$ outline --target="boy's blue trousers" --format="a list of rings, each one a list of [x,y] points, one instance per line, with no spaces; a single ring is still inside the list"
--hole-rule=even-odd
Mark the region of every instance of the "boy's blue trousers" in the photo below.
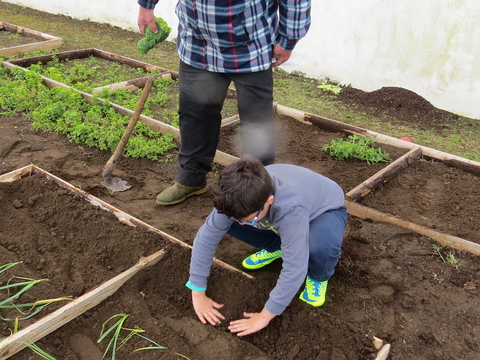
[[[324,213],[310,222],[309,241],[309,262],[307,275],[314,280],[319,281],[327,281],[334,273],[334,269],[341,253],[341,247],[348,216],[346,206],[334,210],[330,210]],[[272,231],[258,229],[252,226],[246,225],[241,225],[235,222],[226,233],[246,243],[260,249],[265,249],[269,252],[273,252],[281,249],[281,238]]]

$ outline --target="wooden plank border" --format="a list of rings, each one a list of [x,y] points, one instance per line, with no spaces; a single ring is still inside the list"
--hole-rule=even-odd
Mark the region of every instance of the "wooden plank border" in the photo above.
[[[6,359],[26,347],[28,343],[33,343],[64,325],[89,309],[95,306],[114,293],[129,279],[142,269],[155,264],[159,262],[166,253],[163,249],[147,257],[140,259],[134,266],[90,291],[31,325],[0,341],[0,360]],[[34,165],[31,164],[0,176],[0,182],[13,182],[25,177],[36,175],[47,179],[75,194],[79,198],[114,214],[122,223],[156,233],[166,240],[191,250],[192,246],[160,230],[155,228],[148,224],[91,195],[54,175]],[[241,274],[250,280],[254,277],[214,257],[213,266]]]
[[[370,136],[375,142],[411,150],[416,147],[420,147],[422,151],[422,156],[442,162],[448,166],[455,167],[476,175],[480,175],[480,162],[478,162],[461,157],[417,144],[395,138],[359,127],[331,119],[288,107],[280,104],[275,104],[277,114],[291,117],[306,124],[314,125],[327,131],[344,133],[349,134],[356,134],[364,136]]]
[[[347,193],[346,198],[353,201],[358,201],[383,184],[397,175],[401,171],[406,168],[412,163],[422,157],[422,152],[420,147],[416,147],[411,150],[369,178]]]
[[[27,28],[19,26],[2,21],[0,21],[0,30],[4,30],[13,33],[25,34],[33,37],[42,41],[15,46],[0,49],[0,56],[17,56],[25,53],[29,53],[35,51],[56,49],[62,46],[64,42],[62,38],[51,35]]]
[[[443,246],[448,246],[455,249],[463,251],[467,251],[475,255],[480,255],[480,244],[475,243],[462,238],[437,231],[427,227],[403,220],[392,215],[365,206],[352,201],[347,200],[346,203],[347,209],[349,214],[363,219],[370,219],[374,221],[382,222],[392,224],[418,233],[429,237]]]
[[[153,118],[144,115],[140,115],[139,119],[152,130],[163,134],[167,133],[173,135],[175,140],[179,145],[181,142],[179,129]],[[51,88],[58,86],[58,87],[71,88],[80,93],[85,100],[90,104],[94,104],[93,95],[79,90],[65,84],[41,75],[40,75],[47,87]],[[221,165],[225,166],[237,160],[239,158],[223,152],[218,150],[217,149],[214,159],[214,161]],[[17,63],[23,63],[23,59],[12,61],[3,61],[1,65],[11,70],[11,69],[16,67],[25,71],[30,71]],[[131,117],[133,113],[133,110],[128,109],[117,104],[110,102],[110,104],[116,112],[122,115]],[[39,61],[47,61],[44,56],[39,57],[29,58],[27,59],[36,59]],[[174,78],[175,74],[167,70]],[[38,59],[43,58],[43,60]],[[102,101],[106,100],[100,99]]]

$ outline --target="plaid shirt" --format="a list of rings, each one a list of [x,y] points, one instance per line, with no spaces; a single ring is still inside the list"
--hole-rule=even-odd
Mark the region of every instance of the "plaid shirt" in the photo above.
[[[176,7],[176,13],[179,19],[177,48],[180,59],[184,62],[194,67],[214,72],[241,73],[262,71],[268,69],[271,65],[273,47],[276,43],[284,50],[292,51],[299,40],[305,36],[310,26],[310,14],[311,0],[179,0]],[[153,9],[159,0],[137,0],[139,5],[147,9]]]

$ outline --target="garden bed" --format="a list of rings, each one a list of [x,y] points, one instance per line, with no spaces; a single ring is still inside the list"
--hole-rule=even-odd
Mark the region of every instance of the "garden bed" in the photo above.
[[[153,86],[142,113],[146,117],[155,119],[178,128],[178,73],[170,70],[96,48],[67,51],[53,54],[36,56],[6,61],[3,65],[11,69],[17,67],[37,72],[42,76],[49,87],[55,86],[72,87],[81,92],[89,102],[93,102],[92,95],[96,94],[113,104],[117,112],[124,114],[134,110],[140,94],[148,76],[154,76],[159,78]],[[236,115],[238,111],[233,90],[229,90],[221,116],[226,119]]]
[[[57,49],[63,45],[63,40],[61,38],[34,30],[8,23],[0,20],[0,56],[15,56],[36,51]]]
[[[391,344],[391,359],[430,359],[447,358],[474,359],[480,348],[480,340],[477,333],[480,316],[478,309],[478,276],[480,269],[479,258],[468,253],[445,248],[441,249],[444,258],[450,253],[461,262],[458,269],[442,260],[432,241],[428,238],[396,226],[350,217],[340,263],[329,287],[327,303],[321,309],[313,309],[296,300],[264,330],[240,340],[227,332],[227,321],[216,328],[199,323],[191,307],[189,293],[183,285],[188,275],[189,253],[185,248],[174,252],[152,268],[143,270],[109,299],[37,343],[60,359],[88,360],[79,349],[88,348],[98,355],[103,349],[96,343],[102,322],[116,312],[130,313],[132,322],[146,330],[146,335],[169,348],[170,352],[138,353],[134,356],[149,356],[153,359],[178,359],[171,351],[196,359],[243,359],[247,357],[271,359],[374,359],[377,352],[371,341],[373,334]],[[61,136],[30,132],[28,123],[20,117],[4,117],[0,123],[2,138],[12,140],[0,142],[1,172],[9,171],[32,162],[124,211],[188,243],[192,241],[196,231],[211,209],[211,193],[189,199],[183,203],[172,207],[157,207],[153,199],[157,192],[169,184],[175,173],[175,163],[161,163],[143,159],[123,159],[115,173],[133,185],[131,190],[113,195],[100,185],[102,169],[111,154],[71,144]],[[209,294],[218,301],[226,304],[224,312],[228,320],[239,318],[242,312],[259,310],[275,283],[281,265],[278,261],[263,271],[254,273],[255,279],[251,280],[230,272],[215,270],[209,284]],[[228,237],[222,242],[217,258],[237,267],[253,249]],[[342,176],[346,192],[365,178],[346,168]],[[129,253],[132,242],[124,243],[124,236],[119,235],[101,245],[108,248],[113,245],[123,253]],[[293,141],[288,144],[291,153],[308,157],[312,154],[302,141]],[[98,251],[90,257],[83,257],[87,270],[90,262],[108,256]],[[288,137],[301,140],[307,133],[295,135],[293,125],[288,130]],[[99,210],[83,210],[82,217],[98,216]],[[25,350],[11,359],[28,359],[32,354]],[[405,206],[416,207],[421,199],[405,196],[412,202]],[[124,225],[115,220],[111,225],[125,229]],[[46,191],[44,198],[56,198],[57,188],[50,197]],[[208,178],[213,184],[216,180],[213,172]],[[89,231],[88,227],[77,227],[77,231]],[[323,163],[336,163],[325,157]],[[14,258],[23,259],[20,251]],[[426,171],[425,178],[434,177]],[[300,156],[298,163],[305,164]],[[319,340],[312,342],[312,335]],[[235,284],[234,290],[227,284]]]
[[[275,120],[277,136],[276,163],[291,163],[309,168],[333,179],[347,192],[382,169],[386,167],[389,162],[393,162],[407,152],[408,150],[385,144],[378,143],[373,145],[380,148],[389,155],[389,161],[372,164],[356,159],[350,159],[343,161],[338,161],[331,158],[328,153],[321,148],[338,139],[348,139],[348,135],[342,132],[332,132],[317,127],[304,124],[286,115],[281,115]],[[240,153],[241,142],[238,124],[233,124],[222,128],[220,138],[219,150],[238,157]]]
[[[34,165],[30,165],[0,177],[0,200],[2,208],[6,209],[0,217],[0,222],[9,225],[2,227],[2,248],[10,251],[0,254],[0,260],[5,264],[17,263],[14,268],[7,271],[22,279],[37,279],[41,275],[43,279],[50,281],[51,286],[44,286],[44,281],[10,303],[17,304],[55,298],[63,298],[35,317],[29,316],[40,304],[22,312],[14,308],[1,308],[3,338],[17,326],[19,331],[0,342],[0,358],[9,357],[20,349],[40,339],[69,321],[79,316],[104,300],[140,270],[156,264],[166,256],[171,246],[190,248],[187,244],[160,231],[90,195]],[[119,238],[135,247],[135,251],[124,252],[123,248],[117,246]],[[215,259],[214,264],[218,267],[233,271],[237,270]],[[13,275],[2,274],[6,279],[2,283],[18,282]],[[69,296],[76,299],[59,308],[68,298],[61,293],[73,293]],[[140,259],[134,267],[127,266],[136,258]],[[85,258],[96,259],[84,267]],[[56,309],[55,313],[45,316],[45,312]],[[21,223],[25,225],[27,231],[19,230]],[[111,279],[111,273],[123,272]],[[18,325],[13,324],[15,318],[19,319]],[[150,256],[144,254],[154,251]],[[242,273],[245,278],[252,277]],[[139,292],[145,298],[145,293]],[[35,324],[28,326],[34,320]]]
[[[367,196],[361,202],[362,204],[393,215],[412,222],[475,242],[480,244],[480,226],[478,222],[478,200],[480,196],[480,177],[453,167],[449,167],[439,162],[422,159],[413,163],[391,180]],[[413,198],[418,199],[417,207],[408,206],[413,202]]]
[[[391,345],[391,359],[429,359],[448,358],[473,359],[480,349],[478,295],[479,258],[450,242],[435,242],[437,232],[416,230],[440,230],[475,241],[479,239],[475,220],[480,217],[475,201],[478,196],[478,163],[367,130],[276,104],[277,162],[290,163],[308,167],[337,181],[347,195],[350,217],[337,273],[330,282],[327,303],[316,310],[295,299],[286,311],[261,332],[239,339],[227,331],[228,320],[240,318],[243,311],[260,311],[281,269],[281,261],[249,277],[233,271],[214,269],[209,285],[209,294],[217,301],[226,304],[223,312],[227,320],[215,328],[199,323],[191,306],[189,291],[183,286],[188,277],[189,249],[196,232],[211,210],[212,196],[210,192],[171,207],[155,206],[154,196],[173,181],[176,165],[173,161],[123,158],[114,172],[133,186],[129,191],[113,194],[100,185],[102,170],[111,153],[70,143],[61,135],[31,132],[27,121],[18,115],[0,118],[0,174],[28,164],[34,163],[102,200],[182,241],[187,247],[169,245],[166,257],[153,267],[143,270],[111,297],[38,342],[40,346],[59,359],[82,360],[100,359],[105,346],[97,343],[102,323],[114,314],[125,313],[130,315],[127,327],[141,326],[149,337],[169,350],[134,353],[140,359],[175,359],[186,357],[193,359],[374,359],[378,352],[372,341],[375,335]],[[32,176],[12,184],[0,184],[5,218],[0,223],[3,237],[0,249],[4,262],[23,261],[20,270],[32,277],[47,277],[51,279],[44,293],[34,293],[39,298],[69,295],[78,296],[133,265],[137,259],[164,247],[164,237],[142,232],[132,236],[132,230],[100,209],[84,203],[67,191]],[[370,136],[376,145],[391,156],[388,163],[370,164],[359,160],[335,161],[323,150],[324,146],[339,138],[346,139],[353,134]],[[56,54],[60,60],[72,64],[91,61],[92,55],[106,62],[119,61],[136,76],[140,75],[136,69],[155,70],[176,80],[177,73],[97,49],[86,49]],[[207,180],[214,186],[221,168],[239,156],[238,117],[224,121],[214,169]],[[241,268],[241,259],[256,250],[227,236],[216,253],[219,259],[235,267]],[[96,83],[96,91],[80,92],[87,101],[92,101],[94,92],[132,86],[129,91],[139,91],[145,79],[127,77]],[[141,120],[156,131],[172,133],[178,141],[178,129],[142,114]],[[9,68],[53,61],[53,54],[2,63]],[[122,358],[129,358],[134,347],[146,345],[137,340],[123,348]],[[44,76],[46,85],[66,87],[71,85]],[[119,114],[132,115],[126,105],[111,104]],[[24,349],[12,359],[30,359],[32,353]],[[11,326],[7,325],[2,328],[6,337]],[[379,173],[389,176],[372,180]],[[177,154],[174,149],[168,154],[170,158]]]

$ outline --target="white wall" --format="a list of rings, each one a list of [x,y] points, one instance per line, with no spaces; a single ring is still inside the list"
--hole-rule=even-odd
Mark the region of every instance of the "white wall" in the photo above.
[[[331,1],[313,0],[311,29],[306,37],[299,42],[292,57],[283,68],[289,71],[297,70],[317,79],[328,79],[366,91],[372,91],[385,86],[401,87],[415,92],[429,101],[435,106],[458,114],[479,119],[480,113],[480,60],[480,2],[473,0],[343,0]],[[2,0],[56,14],[63,14],[79,19],[88,19],[95,22],[105,23],[131,30],[137,31],[136,21],[138,6],[135,0],[86,0],[79,2],[72,2],[56,0]],[[155,11],[156,15],[164,18],[175,31],[177,21],[174,11],[176,0],[161,0]],[[176,34],[173,30],[170,39],[175,38]]]

